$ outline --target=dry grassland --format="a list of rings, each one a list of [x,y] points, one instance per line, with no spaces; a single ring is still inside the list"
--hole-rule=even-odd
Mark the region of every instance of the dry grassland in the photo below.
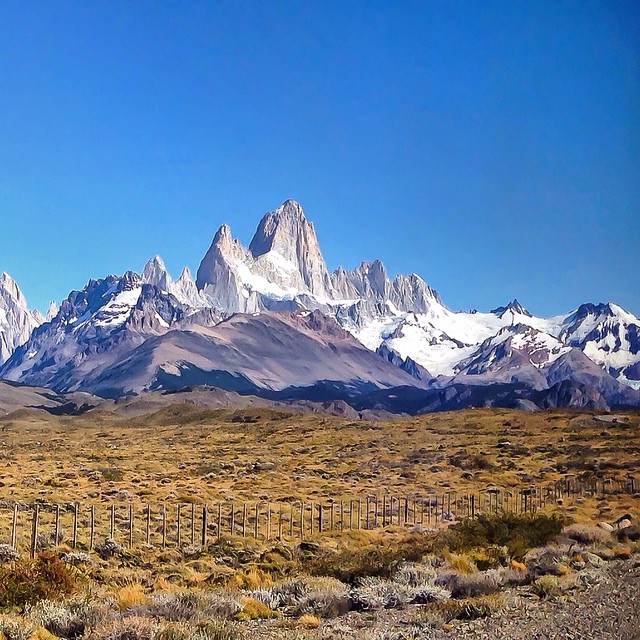
[[[135,418],[92,412],[76,417],[57,417],[25,410],[0,418],[0,495],[6,500],[64,502],[206,502],[232,500],[294,500],[347,499],[386,491],[396,495],[476,491],[495,485],[506,488],[530,484],[543,485],[565,477],[592,476],[622,479],[640,474],[640,413],[621,414],[616,420],[590,412],[559,410],[531,414],[508,410],[471,410],[374,421],[346,419],[317,414],[294,414],[270,409],[208,410],[189,405],[174,405],[158,412]]]

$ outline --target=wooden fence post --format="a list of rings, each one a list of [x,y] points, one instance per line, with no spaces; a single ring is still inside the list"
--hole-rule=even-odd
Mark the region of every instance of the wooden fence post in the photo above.
[[[243,503],[242,516],[242,537],[246,537],[246,522],[247,510],[246,503]],[[257,535],[253,537],[257,537]]]
[[[206,550],[207,540],[207,506],[205,502],[202,508],[202,519],[201,542],[201,546]]]
[[[162,510],[162,549],[164,550],[166,547],[167,523],[167,512],[166,503],[163,503]]]
[[[146,544],[149,545],[150,543],[151,516],[151,504],[149,503],[147,504],[146,515],[146,534],[145,538],[146,540]]]
[[[110,533],[109,537],[114,540],[115,532],[115,506],[113,503],[110,508]]]
[[[94,546],[95,528],[95,505],[92,504],[90,508],[90,537],[89,550],[93,550]]]
[[[132,548],[134,544],[134,510],[133,503],[129,503],[129,548]]]
[[[38,530],[39,511],[40,505],[36,503],[34,506],[34,510],[32,526],[31,545],[30,553],[32,560],[35,556],[37,544]]]
[[[254,537],[257,541],[259,534],[259,511],[260,503],[256,501],[255,508],[255,514],[254,533]]]
[[[181,547],[181,510],[182,504],[179,503],[177,506],[177,532],[176,536],[177,544],[177,548],[180,549]]]
[[[314,530],[314,518],[315,508],[315,504],[312,500],[310,508],[310,535],[313,536]]]
[[[77,545],[78,529],[78,504],[76,501],[74,504],[73,520],[72,549],[76,549]]]
[[[55,513],[54,536],[54,547],[57,547],[59,543],[60,531],[60,505],[56,504],[55,509]]]
[[[19,508],[17,502],[14,506],[12,524],[11,543],[12,549],[16,549],[17,537],[17,530],[18,510]]]
[[[222,503],[218,502],[217,526],[217,538],[218,542],[220,542],[222,535]]]
[[[266,517],[267,521],[266,526],[267,527],[266,532],[266,540],[269,541],[271,537],[271,509],[270,502],[267,502],[267,505],[266,510],[267,508]]]
[[[195,502],[191,502],[191,545],[195,545]]]

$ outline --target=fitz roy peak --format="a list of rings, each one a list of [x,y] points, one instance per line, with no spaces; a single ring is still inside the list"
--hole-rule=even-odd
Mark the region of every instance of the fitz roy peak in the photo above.
[[[0,378],[53,388],[60,392],[81,390],[112,396],[151,389],[178,389],[187,385],[209,384],[233,391],[283,398],[341,398],[364,407],[369,393],[372,405],[414,411],[481,404],[554,406],[558,403],[594,407],[640,405],[640,344],[640,319],[614,304],[584,304],[572,312],[549,318],[536,317],[516,300],[488,312],[456,312],[447,308],[438,294],[417,274],[389,277],[381,260],[365,261],[352,270],[339,267],[330,274],[321,253],[314,228],[297,202],[289,200],[263,217],[247,248],[233,236],[227,223],[220,226],[198,268],[195,283],[186,267],[175,281],[158,255],[150,260],[139,275],[132,272],[89,281],[82,291],[73,291],[48,321],[29,313],[22,301],[12,306],[22,311],[7,315],[0,290],[0,337],[7,336]],[[10,318],[11,331],[2,328],[3,318]],[[411,410],[400,399],[411,397]]]

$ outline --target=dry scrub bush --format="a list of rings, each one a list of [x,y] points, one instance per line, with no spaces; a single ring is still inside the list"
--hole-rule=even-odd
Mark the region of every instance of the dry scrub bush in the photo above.
[[[431,628],[439,628],[455,620],[472,620],[491,616],[502,609],[504,602],[501,596],[490,595],[470,600],[450,600],[433,603],[420,608],[416,613],[415,622]]]
[[[131,617],[122,617],[106,622],[95,630],[91,635],[92,640],[155,640],[160,627],[158,623],[147,617],[129,616]]]
[[[71,640],[81,637],[84,633],[85,629],[85,622],[71,609],[65,604],[44,599],[28,607],[25,612],[28,619],[41,626],[54,635],[60,638],[65,638]]]
[[[129,611],[139,616],[149,616],[168,621],[196,621],[214,618],[229,619],[241,611],[243,605],[232,595],[217,591],[195,591],[163,592],[154,594],[146,603],[132,606]]]
[[[297,625],[303,628],[310,629],[315,629],[319,627],[322,622],[318,616],[306,613],[301,615],[297,620]]]
[[[19,559],[19,553],[11,545],[7,544],[0,544],[0,563],[8,563],[13,562]]]
[[[561,575],[568,559],[564,551],[556,547],[548,546],[531,550],[525,557],[525,563],[531,575],[535,577],[546,575]]]
[[[95,546],[95,550],[98,554],[104,561],[116,556],[120,556],[123,552],[123,547],[111,538],[107,538],[102,542]]]
[[[135,583],[123,586],[118,590],[116,596],[117,605],[118,609],[123,611],[129,609],[134,606],[147,603],[149,599],[144,590],[141,584]]]
[[[401,585],[385,579],[377,577],[367,577],[362,579],[357,587],[352,590],[351,595],[351,602],[353,610],[362,611],[367,611],[380,609],[401,607],[408,603],[412,597],[412,589],[406,585]]]
[[[532,585],[533,592],[541,598],[546,599],[552,599],[561,595],[565,592],[573,587],[575,583],[574,579],[570,576],[561,577],[553,575],[543,575],[534,581]]]
[[[263,603],[248,597],[241,598],[242,610],[235,614],[234,619],[241,621],[245,621],[259,619],[265,619],[276,618],[281,616],[280,612],[272,609]]]
[[[603,542],[610,541],[611,537],[610,533],[595,525],[585,524],[573,524],[564,528],[562,533],[569,538],[583,545],[590,545]]]
[[[89,554],[85,552],[79,551],[71,551],[60,554],[61,559],[66,563],[72,566],[77,566],[94,564]]]
[[[474,574],[470,574],[453,571],[444,572],[438,575],[436,579],[435,584],[451,592],[451,597],[456,599],[465,598],[472,598],[486,595],[494,593],[498,591],[502,588],[503,584],[499,571],[491,570],[486,572],[478,572]]]
[[[0,616],[0,640],[27,640],[35,634],[35,626],[23,618],[14,618],[7,616]]]
[[[156,634],[154,640],[243,640],[244,636],[238,627],[233,623],[226,621],[210,620],[195,627],[184,623],[174,623],[163,625]]]

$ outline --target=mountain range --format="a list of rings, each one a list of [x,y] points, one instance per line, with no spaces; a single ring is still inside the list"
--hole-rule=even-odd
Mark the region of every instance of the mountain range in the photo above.
[[[159,256],[152,258],[139,274],[132,271],[89,281],[82,290],[72,291],[59,307],[51,305],[47,317],[29,308],[18,286],[7,274],[0,275],[0,379],[63,393],[87,392],[107,399],[148,392],[168,392],[205,385],[237,393],[278,400],[341,400],[358,409],[412,412],[476,405],[517,406],[531,408],[563,405],[593,407],[640,406],[640,319],[613,303],[584,304],[568,313],[548,318],[534,317],[516,300],[488,312],[451,310],[420,276],[413,274],[390,278],[380,260],[362,262],[356,269],[328,271],[313,228],[297,201],[288,200],[262,218],[248,247],[242,246],[225,223],[216,231],[194,279],[186,267],[175,281]]]

